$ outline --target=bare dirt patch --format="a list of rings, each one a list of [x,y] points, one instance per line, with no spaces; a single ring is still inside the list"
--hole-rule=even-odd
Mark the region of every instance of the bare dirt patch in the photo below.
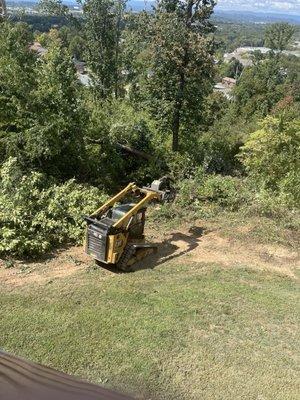
[[[33,261],[14,261],[12,266],[6,261],[0,259],[0,284],[10,287],[16,287],[31,284],[44,284],[53,280],[63,278],[77,273],[93,265],[93,260],[85,254],[83,247],[77,247],[73,246],[48,255],[43,260]]]
[[[134,270],[158,268],[164,264],[172,262],[185,264],[194,263],[217,264],[226,268],[245,267],[269,271],[291,277],[295,277],[295,270],[300,267],[300,253],[281,245],[260,244],[240,237],[227,237],[220,227],[203,227],[200,222],[191,227],[186,227],[168,232],[162,232],[158,230],[150,230],[147,236],[149,241],[158,243],[158,252],[148,257],[135,265]],[[15,261],[13,266],[9,265],[4,261],[0,261],[0,283],[6,287],[16,287],[31,284],[44,284],[53,280],[73,275],[95,265],[93,260],[84,253],[83,247],[71,247],[56,252],[36,262]],[[114,271],[103,269],[103,278],[114,275]],[[248,232],[251,228],[243,226],[243,231]]]
[[[220,228],[212,228],[211,230],[201,227],[201,225],[197,225],[193,227],[183,229],[179,232],[175,231],[162,234],[158,232],[156,233],[161,236],[161,241],[158,245],[158,253],[136,265],[135,270],[142,268],[152,268],[168,261],[175,260],[185,263],[193,262],[208,263],[214,263],[227,268],[232,267],[246,266],[252,268],[271,271],[292,277],[295,277],[295,270],[300,267],[300,253],[284,246],[280,245],[261,244],[240,238],[235,239],[230,237],[226,237]],[[252,227],[243,226],[243,232],[249,232]]]

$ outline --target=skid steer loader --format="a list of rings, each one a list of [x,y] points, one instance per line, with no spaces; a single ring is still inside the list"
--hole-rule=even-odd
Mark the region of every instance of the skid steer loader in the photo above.
[[[148,204],[153,201],[164,202],[170,202],[174,200],[176,193],[171,184],[171,178],[164,177],[153,182],[150,187],[139,188],[135,183],[131,183],[92,214],[85,218],[87,224],[85,244],[86,253],[90,255],[98,262],[115,266],[119,269],[125,271],[130,271],[134,263],[138,261],[157,250],[157,246],[146,242],[144,234],[145,220],[145,216]]]

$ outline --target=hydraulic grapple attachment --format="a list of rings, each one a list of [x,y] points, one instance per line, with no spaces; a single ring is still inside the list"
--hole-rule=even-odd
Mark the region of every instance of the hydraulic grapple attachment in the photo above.
[[[169,177],[165,176],[161,178],[153,181],[150,187],[144,187],[144,189],[149,190],[155,192],[160,195],[160,201],[165,203],[169,203],[174,201],[176,196],[176,192],[172,185],[173,180]]]

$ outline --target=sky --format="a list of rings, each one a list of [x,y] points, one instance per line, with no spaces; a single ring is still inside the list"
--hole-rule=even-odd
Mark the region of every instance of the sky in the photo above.
[[[233,10],[256,11],[267,11],[290,12],[300,14],[300,0],[218,0],[218,4],[217,8],[225,10]]]

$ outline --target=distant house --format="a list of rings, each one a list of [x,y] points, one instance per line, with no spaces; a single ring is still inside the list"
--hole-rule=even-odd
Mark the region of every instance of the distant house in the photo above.
[[[44,56],[47,52],[48,50],[46,48],[42,47],[42,46],[39,42],[35,42],[28,48],[33,51],[37,53],[39,57],[40,56]]]
[[[74,60],[74,64],[77,72],[79,74],[84,74],[86,73],[85,66],[85,62],[76,60]]]
[[[88,73],[87,69],[86,68],[86,64],[84,61],[80,61],[75,59],[73,59],[73,62],[76,69],[77,75],[78,78],[82,85],[87,86],[87,87],[92,85],[92,80]]]
[[[229,77],[225,77],[223,78],[222,79],[222,84],[225,86],[229,88],[233,88],[236,84],[237,80]]]
[[[220,83],[215,84],[214,88],[214,92],[218,92],[223,94],[228,100],[231,100],[235,97],[232,94],[232,88],[231,88],[226,85],[225,86],[222,82],[218,82]]]
[[[264,55],[265,55],[272,51],[270,48],[264,47],[252,47],[248,46],[246,47],[240,47],[235,50],[231,53],[225,53],[224,56],[224,63],[228,63],[234,58],[238,60],[242,63],[244,67],[252,66],[253,64],[253,60],[252,62],[251,55],[255,52],[259,52]],[[296,47],[293,52],[289,50],[283,51],[283,54],[290,55],[294,55],[300,58],[300,54],[299,47],[297,49],[297,45],[296,43]]]
[[[223,94],[228,100],[232,100],[234,97],[232,94],[232,89],[235,87],[237,80],[229,77],[224,77],[221,82],[215,84],[214,89],[215,92],[218,92]]]
[[[228,63],[234,58],[241,62],[243,65],[245,67],[253,65],[253,63],[251,59],[251,54],[258,51],[262,53],[262,54],[266,54],[272,50],[270,48],[262,47],[253,47],[247,46],[249,47],[241,47],[237,48],[234,52],[230,53],[225,53],[224,56],[224,60],[227,64]]]

